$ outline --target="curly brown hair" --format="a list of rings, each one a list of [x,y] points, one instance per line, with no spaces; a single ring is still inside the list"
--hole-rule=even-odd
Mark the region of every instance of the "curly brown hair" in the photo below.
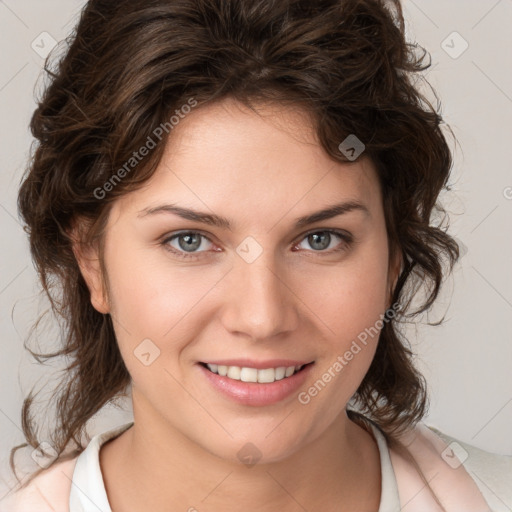
[[[172,114],[193,97],[199,106],[231,97],[252,108],[256,102],[272,102],[307,111],[323,149],[337,162],[347,161],[338,144],[353,133],[366,145],[365,153],[375,164],[380,181],[391,256],[399,254],[403,261],[391,300],[401,305],[400,314],[384,324],[373,361],[354,398],[360,410],[391,438],[423,417],[428,403],[424,379],[414,367],[412,350],[399,328],[400,320],[431,309],[445,276],[459,257],[459,250],[444,221],[433,222],[433,213],[446,213],[437,202],[440,192],[446,187],[453,158],[441,129],[442,117],[416,85],[431,62],[425,62],[427,51],[405,39],[404,19],[399,0],[150,0],[90,0],[85,6],[65,53],[52,69],[49,60],[45,67],[49,81],[30,123],[37,144],[19,193],[19,209],[29,234],[31,251],[43,288],[50,300],[52,310],[64,327],[61,348],[52,354],[30,353],[39,360],[62,357],[67,364],[63,379],[55,390],[56,423],[49,439],[58,456],[53,463],[83,451],[80,440],[91,417],[126,391],[131,379],[117,346],[111,316],[95,311],[74,254],[71,235],[74,225],[88,226],[81,234],[83,244],[101,241],[111,205],[118,197],[141,186],[155,172],[171,129],[167,129],[150,154],[104,195],[98,193],[113,176]],[[39,445],[32,390],[22,406],[22,426],[27,442],[11,449],[10,465],[15,473],[14,454],[20,447]],[[422,304],[411,312],[412,300],[420,289],[426,292]],[[73,451],[66,453],[72,441]]]

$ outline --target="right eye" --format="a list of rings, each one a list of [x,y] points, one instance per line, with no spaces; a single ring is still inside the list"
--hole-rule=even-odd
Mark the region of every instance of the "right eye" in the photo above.
[[[198,250],[202,248],[205,249],[203,241],[205,240],[212,244],[208,237],[196,231],[185,231],[173,234],[162,241],[162,245],[168,250],[180,257],[187,258],[197,258],[197,253],[205,252],[208,250]]]

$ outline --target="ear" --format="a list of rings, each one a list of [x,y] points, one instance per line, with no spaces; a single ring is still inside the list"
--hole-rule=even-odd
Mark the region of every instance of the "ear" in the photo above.
[[[402,269],[403,259],[399,247],[395,246],[390,252],[390,258],[388,272],[388,307],[391,307],[395,288]]]
[[[90,298],[92,306],[100,313],[105,314],[110,313],[110,307],[106,290],[103,273],[100,262],[100,254],[98,244],[86,244],[81,242],[81,238],[78,233],[78,230],[73,229],[72,236],[72,245],[73,251],[82,275],[86,283],[90,293]]]

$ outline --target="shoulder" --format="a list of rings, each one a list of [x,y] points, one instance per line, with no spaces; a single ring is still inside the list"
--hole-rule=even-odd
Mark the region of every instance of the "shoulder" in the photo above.
[[[21,488],[15,487],[11,491],[0,503],[0,512],[69,512],[69,498],[73,473],[78,457],[59,462],[38,474],[26,487]]]
[[[473,479],[488,502],[492,506],[492,510],[512,510],[512,456],[496,454],[478,448],[446,434],[429,425],[429,429],[445,442],[449,449],[446,455],[450,455],[453,451]]]
[[[0,512],[69,512],[71,506],[73,511],[87,509],[84,503],[82,494],[87,490],[96,497],[95,504],[102,504],[104,508],[96,507],[100,510],[109,510],[108,501],[104,487],[99,460],[99,449],[107,441],[115,437],[133,425],[133,421],[95,435],[79,455],[56,463],[39,473],[27,486],[22,488],[16,487],[0,502]]]
[[[485,510],[484,505],[496,512],[512,510],[512,457],[487,452],[446,434],[433,427],[420,423],[399,438],[402,445],[425,477],[432,489],[442,502],[458,502],[465,497],[463,510]],[[402,480],[407,481],[407,473],[411,472],[410,460],[405,460],[403,451],[395,456],[398,468],[402,468]]]

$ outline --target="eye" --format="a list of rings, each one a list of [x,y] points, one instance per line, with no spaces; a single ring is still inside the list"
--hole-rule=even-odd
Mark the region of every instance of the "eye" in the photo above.
[[[302,240],[302,242],[295,247],[301,247],[302,243],[307,242],[314,252],[330,253],[346,249],[352,241],[352,236],[347,233],[335,230],[320,230],[307,233]]]
[[[197,253],[208,251],[212,243],[205,235],[195,231],[187,231],[174,234],[161,242],[167,249],[181,257],[187,258],[188,257],[195,257],[196,252]],[[207,240],[206,244],[202,243]]]
[[[199,258],[201,253],[206,252],[210,252],[213,244],[207,236],[197,231],[183,231],[171,235],[165,238],[161,243],[166,249],[181,258]],[[352,242],[352,236],[346,232],[335,230],[319,230],[310,232],[303,236],[302,241],[293,247],[305,248],[300,246],[306,241],[315,253],[329,254],[347,249]],[[215,253],[222,249],[214,249]]]

